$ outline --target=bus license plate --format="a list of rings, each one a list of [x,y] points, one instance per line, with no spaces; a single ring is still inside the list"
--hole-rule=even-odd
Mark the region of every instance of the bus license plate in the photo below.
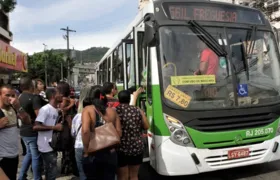
[[[249,156],[250,152],[249,148],[243,148],[245,149],[240,149],[232,150],[228,151],[228,159],[235,159],[247,157]]]

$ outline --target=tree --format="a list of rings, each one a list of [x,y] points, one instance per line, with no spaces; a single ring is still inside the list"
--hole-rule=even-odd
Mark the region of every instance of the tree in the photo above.
[[[32,76],[32,78],[39,78],[45,81],[45,59],[47,62],[47,66],[48,82],[55,80],[55,81],[59,81],[61,78],[61,62],[63,65],[63,70],[64,78],[67,74],[67,67],[66,63],[64,63],[63,55],[59,53],[54,53],[53,50],[46,50],[48,51],[32,54],[34,55],[28,56],[28,74]]]
[[[267,0],[256,0],[255,3],[256,1],[254,8],[258,9],[264,13],[269,21],[271,22],[276,20],[278,20],[271,17],[273,16],[271,16],[274,11],[273,12],[273,8],[267,8],[266,6]]]
[[[15,0],[0,0],[1,8],[5,13],[9,13],[9,12],[13,11],[16,5],[17,4]]]

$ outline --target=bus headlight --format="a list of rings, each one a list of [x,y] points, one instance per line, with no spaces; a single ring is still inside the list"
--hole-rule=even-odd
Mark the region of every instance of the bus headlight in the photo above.
[[[164,118],[170,132],[171,133],[170,140],[176,144],[183,146],[193,146],[192,142],[183,124],[178,120],[174,118],[173,117],[166,114],[164,114]]]

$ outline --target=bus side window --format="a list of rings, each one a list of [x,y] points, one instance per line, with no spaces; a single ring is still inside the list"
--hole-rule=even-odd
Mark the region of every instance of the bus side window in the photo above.
[[[113,65],[112,63],[113,71],[112,82],[116,82],[117,76],[117,70],[118,72],[117,66],[118,62],[117,57],[118,59],[117,50],[115,50],[113,54]]]
[[[128,85],[127,87],[129,88],[136,87],[136,82],[135,78],[136,80],[135,68],[135,64],[133,48],[133,44],[126,44],[126,48],[127,64],[127,81]]]
[[[107,67],[108,71],[108,76],[107,81],[109,81],[110,83],[111,79],[111,60],[112,56],[109,56],[107,60],[108,62],[108,69]]]
[[[124,75],[123,60],[123,53],[122,46],[121,44],[118,48],[118,52],[117,67],[117,81],[115,82],[119,83],[123,83],[124,81]]]
[[[152,104],[152,77],[151,79],[152,75],[152,70],[151,66],[152,64],[150,56],[150,49],[151,48],[147,47],[147,57],[146,55],[147,59],[146,57],[147,61],[147,100],[150,105]]]
[[[139,79],[140,85],[145,87],[146,85],[146,78],[145,80],[146,71],[145,64],[146,66],[145,57],[145,50],[143,46],[144,34],[143,32],[138,32],[138,61],[139,77]]]

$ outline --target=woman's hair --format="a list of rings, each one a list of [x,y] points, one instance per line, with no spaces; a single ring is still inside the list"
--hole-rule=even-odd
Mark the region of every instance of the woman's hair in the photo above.
[[[130,103],[131,95],[130,91],[126,90],[121,90],[123,91],[120,91],[118,95],[118,99],[121,104],[129,104]]]
[[[88,104],[85,103],[84,105],[84,100],[89,97],[90,92],[92,88],[93,87],[85,87],[81,89],[81,92],[79,98],[78,113],[82,113],[84,106],[85,108]],[[92,105],[91,103],[90,105]]]
[[[62,97],[69,97],[70,95],[70,85],[67,83],[62,81],[58,83],[57,86],[58,91],[64,96]]]
[[[83,107],[85,107],[89,105],[94,105],[96,109],[104,115],[106,114],[107,103],[107,99],[105,94],[101,91],[102,87],[98,85],[91,87],[88,93],[84,99],[83,102]]]
[[[40,83],[44,84],[44,81],[43,80],[38,78],[39,79],[35,79],[34,81],[35,89],[37,89],[38,83],[38,82],[42,82]],[[46,90],[46,87],[45,88]]]
[[[131,94],[133,94],[136,90],[136,86],[133,86],[127,89],[130,93]]]

